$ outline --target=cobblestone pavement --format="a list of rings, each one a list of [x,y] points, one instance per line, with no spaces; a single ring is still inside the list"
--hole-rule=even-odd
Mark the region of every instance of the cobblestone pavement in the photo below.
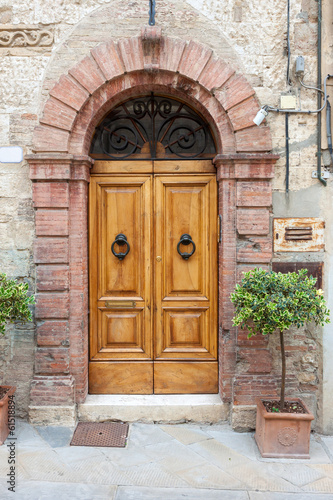
[[[35,427],[23,421],[18,421],[16,429],[15,452],[16,458],[15,481],[15,493],[8,490],[7,476],[10,472],[8,439],[0,448],[0,499],[24,500],[76,500],[182,500],[186,499],[195,500],[333,500],[333,438],[316,434],[311,435],[310,460],[263,459],[259,454],[252,433],[234,433],[227,424],[219,425],[178,424],[174,425],[131,423],[126,448],[69,447],[74,429],[65,427]]]

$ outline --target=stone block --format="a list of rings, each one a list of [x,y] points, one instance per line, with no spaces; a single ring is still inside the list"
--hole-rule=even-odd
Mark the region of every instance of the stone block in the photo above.
[[[76,416],[76,406],[74,404],[70,405],[39,406],[29,405],[29,422],[34,425],[44,426],[58,426],[75,427],[77,421]]]
[[[248,432],[254,430],[256,426],[256,405],[233,405],[231,412],[231,421],[232,427],[235,432]]]

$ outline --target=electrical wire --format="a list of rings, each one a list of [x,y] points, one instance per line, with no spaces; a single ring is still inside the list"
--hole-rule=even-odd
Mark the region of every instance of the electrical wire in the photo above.
[[[288,58],[287,65],[287,73],[286,77],[288,86],[291,86],[290,71],[290,58],[291,54],[290,45],[290,0],[287,0],[287,54]]]

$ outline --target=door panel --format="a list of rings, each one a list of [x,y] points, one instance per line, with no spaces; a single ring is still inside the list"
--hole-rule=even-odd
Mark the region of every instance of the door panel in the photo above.
[[[90,339],[89,392],[94,394],[207,393],[216,393],[218,377],[217,358],[217,236],[216,232],[217,198],[216,177],[211,174],[187,174],[105,175],[104,172],[91,177],[90,194]],[[111,252],[112,245],[116,254],[125,253],[127,245],[114,243],[118,234],[126,235],[130,250],[122,260]],[[189,258],[184,259],[177,250],[190,254],[195,247],[186,236],[182,243],[180,239],[183,234],[190,235],[196,249]],[[150,164],[146,167],[140,162],[141,171],[154,171]],[[159,171],[163,171],[163,162],[159,162]]]
[[[159,259],[156,263],[155,284],[155,359],[160,361],[165,360],[172,360],[182,366],[181,360],[209,361],[216,364],[217,352],[216,336],[217,330],[217,309],[216,305],[217,289],[216,277],[217,267],[216,203],[216,177],[210,175],[194,176],[155,176],[155,252]],[[186,261],[176,250],[182,234],[189,234],[195,244],[195,251]],[[189,245],[179,245],[179,251],[190,254],[194,248],[191,242]],[[173,364],[173,372],[177,365]]]

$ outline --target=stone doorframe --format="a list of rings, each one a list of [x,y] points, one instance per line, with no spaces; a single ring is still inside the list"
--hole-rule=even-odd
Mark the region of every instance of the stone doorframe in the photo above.
[[[238,405],[252,405],[260,387],[267,385],[275,392],[273,379],[270,375],[269,354],[263,339],[244,342],[244,334],[237,336],[232,323],[233,309],[229,297],[242,271],[255,266],[268,266],[272,256],[272,239],[270,233],[271,181],[277,156],[269,153],[272,148],[269,128],[264,124],[257,128],[251,121],[260,108],[253,89],[246,79],[222,60],[215,57],[213,51],[195,42],[166,37],[155,27],[143,28],[140,36],[101,44],[59,80],[50,93],[34,135],[34,153],[26,157],[30,165],[36,220],[35,258],[37,295],[36,300],[37,339],[34,378],[31,385],[30,418],[34,421],[56,422],[61,416],[62,422],[75,420],[75,403],[84,402],[88,389],[88,262],[87,213],[89,173],[93,161],[88,155],[93,132],[106,113],[123,101],[151,91],[177,97],[200,112],[210,124],[215,138],[218,153],[214,161],[219,185],[219,210],[223,223],[222,242],[219,246],[219,380],[221,400]],[[237,374],[236,358],[240,350],[249,363],[249,371]]]

